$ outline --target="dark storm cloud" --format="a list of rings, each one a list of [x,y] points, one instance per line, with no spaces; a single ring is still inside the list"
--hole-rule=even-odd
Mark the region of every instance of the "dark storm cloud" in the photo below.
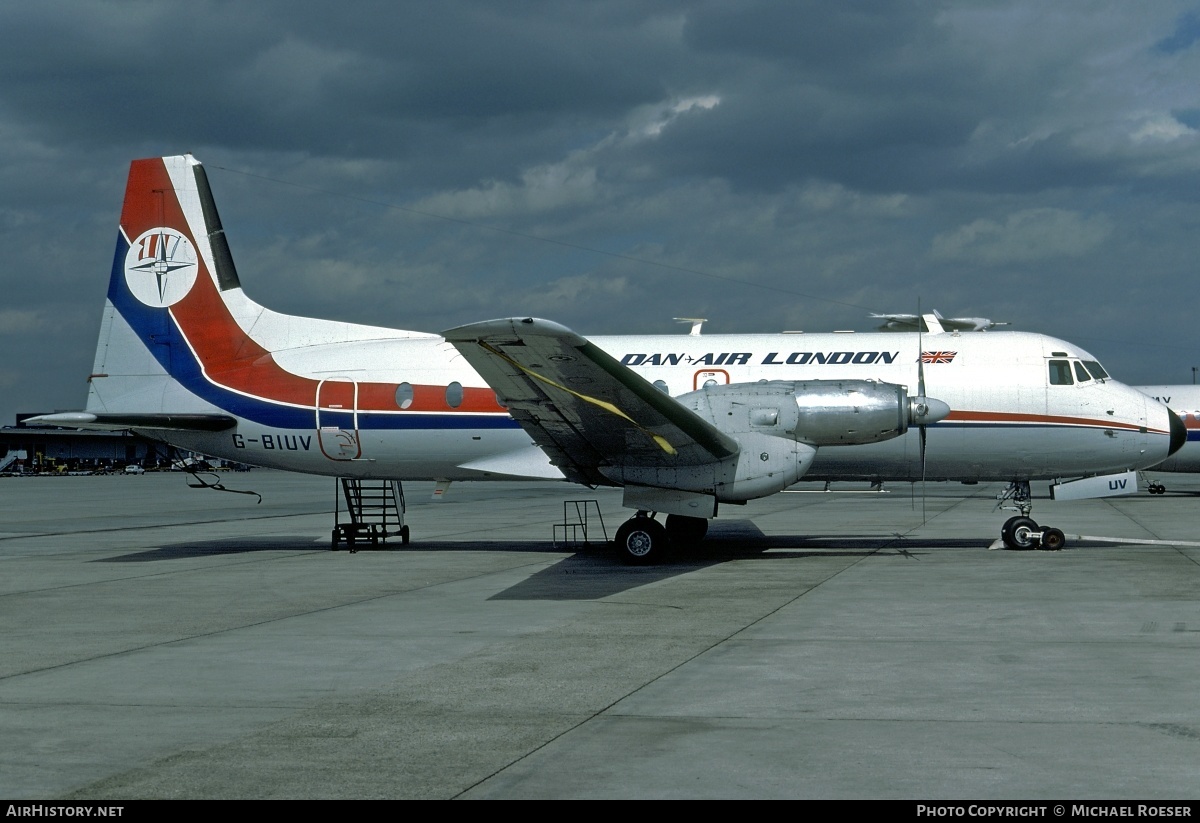
[[[136,14],[120,14],[130,6],[49,3],[13,11],[0,39],[7,65],[4,104],[32,135],[83,144],[100,139],[135,142],[152,140],[188,147],[216,144],[229,148],[347,157],[412,156],[428,166],[452,157],[440,170],[479,164],[472,180],[498,164],[510,176],[521,157],[563,146],[590,123],[596,127],[630,107],[662,98],[661,65],[672,57],[656,31],[630,31],[622,15],[583,13],[584,20],[568,18],[542,5],[503,7],[488,3],[404,4],[354,4],[351,15],[337,3],[313,9],[293,4],[135,3]]]
[[[1155,49],[1167,54],[1172,54],[1183,51],[1193,46],[1200,38],[1200,13],[1192,11],[1180,16],[1175,27],[1171,34],[1155,43]]]
[[[671,330],[672,315],[709,315],[711,330],[867,328],[869,311],[912,311],[919,296],[946,313],[987,315],[1086,342],[1120,376],[1147,383],[1181,380],[1200,355],[1189,346],[1195,312],[1185,302],[1198,253],[1200,8],[1196,3],[1020,2],[405,2],[397,3],[51,2],[0,9],[0,274],[6,289],[0,316],[0,414],[82,404],[129,159],[191,150],[206,164],[244,284],[251,295],[279,311],[430,330],[503,314],[541,314],[589,333]]]

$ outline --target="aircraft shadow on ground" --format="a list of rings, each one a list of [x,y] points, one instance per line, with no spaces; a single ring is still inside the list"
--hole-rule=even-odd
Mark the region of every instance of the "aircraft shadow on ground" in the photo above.
[[[761,558],[773,560],[819,557],[863,557],[873,554],[890,554],[915,560],[926,550],[942,548],[986,548],[990,541],[952,538],[914,541],[895,535],[765,535],[751,520],[714,521],[706,539],[696,546],[679,548],[655,565],[635,566],[624,564],[609,543],[596,542],[589,545],[557,546],[547,541],[494,540],[416,541],[405,547],[398,539],[372,547],[365,543],[357,547],[358,553],[393,552],[450,552],[573,553],[494,596],[491,600],[586,600],[597,599],[726,562]],[[113,563],[148,562],[274,551],[300,552],[329,551],[329,545],[309,535],[280,535],[263,537],[190,540],[95,561]],[[343,543],[338,552],[348,552]]]
[[[648,584],[733,560],[760,559],[778,560],[818,557],[865,557],[872,554],[887,554],[916,559],[923,550],[941,548],[988,548],[989,540],[946,539],[911,541],[896,536],[866,535],[844,536],[802,535],[766,535],[749,520],[712,523],[708,537],[696,546],[675,550],[659,564],[644,566],[626,566],[610,548],[598,545],[579,549],[576,553],[493,596],[489,600],[579,600],[598,599]]]
[[[323,545],[316,543],[312,535],[280,535],[267,537],[247,538],[233,538],[186,541],[94,561],[111,563],[132,562],[150,562],[162,560],[184,559],[208,556],[273,551],[306,552],[328,548],[328,542]]]
[[[308,535],[284,535],[250,538],[229,538],[206,540],[190,540],[97,560],[91,562],[148,562],[209,556],[271,551],[305,552],[330,551],[329,540]],[[397,537],[375,545],[363,541],[355,545],[355,552],[349,552],[345,543],[339,544],[338,553],[369,554],[383,552],[469,552],[478,551],[501,552],[552,553],[570,550],[542,541],[495,540],[449,541],[415,541],[405,547]]]

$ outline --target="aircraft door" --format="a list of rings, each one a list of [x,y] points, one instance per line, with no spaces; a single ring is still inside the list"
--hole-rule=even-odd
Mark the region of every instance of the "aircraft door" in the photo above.
[[[362,454],[360,433],[358,427],[358,383],[342,378],[323,379],[316,388],[315,421],[320,449],[328,459],[338,461],[349,461],[361,458]]]

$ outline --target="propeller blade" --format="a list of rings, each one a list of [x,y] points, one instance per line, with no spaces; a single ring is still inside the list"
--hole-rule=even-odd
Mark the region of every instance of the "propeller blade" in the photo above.
[[[918,393],[923,402],[927,402],[924,371],[923,330],[924,319],[922,315],[920,298],[918,296]],[[919,427],[920,458],[922,493],[922,525],[926,524],[926,461],[927,425],[923,422]]]
[[[926,457],[927,435],[927,426],[923,424],[919,427],[920,449],[921,474],[922,492],[922,525],[926,524],[926,511],[925,507],[926,489]]]

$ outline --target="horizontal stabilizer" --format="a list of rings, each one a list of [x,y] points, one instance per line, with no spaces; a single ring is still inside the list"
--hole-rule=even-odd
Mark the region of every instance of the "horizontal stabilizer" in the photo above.
[[[23,422],[27,425],[42,425],[91,430],[109,430],[144,429],[216,432],[234,427],[238,423],[234,417],[222,414],[193,414],[67,412],[43,415],[28,418]]]

